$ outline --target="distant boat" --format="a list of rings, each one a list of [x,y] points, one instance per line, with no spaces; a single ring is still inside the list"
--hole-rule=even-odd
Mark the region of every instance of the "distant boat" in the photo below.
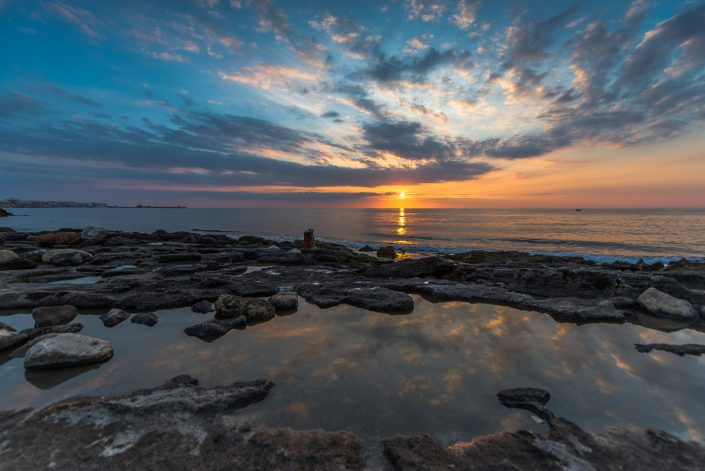
[[[577,213],[578,212],[581,212],[582,210],[582,208],[576,208]]]

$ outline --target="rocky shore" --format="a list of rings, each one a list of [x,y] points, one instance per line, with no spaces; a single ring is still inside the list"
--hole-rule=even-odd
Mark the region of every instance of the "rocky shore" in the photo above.
[[[632,323],[662,330],[705,329],[705,263],[681,261],[669,264],[597,264],[578,257],[542,256],[516,252],[479,252],[418,258],[397,258],[392,247],[360,251],[320,241],[314,249],[304,250],[303,241],[280,242],[249,236],[233,239],[226,236],[185,232],[126,233],[91,227],[40,233],[22,233],[0,227],[0,309],[32,312],[36,327],[18,331],[0,322],[0,352],[23,360],[26,369],[57,369],[111,360],[113,349],[105,340],[81,335],[82,325],[73,321],[79,311],[98,314],[106,329],[127,321],[150,327],[160,322],[155,310],[187,306],[204,315],[204,320],[185,329],[184,333],[212,343],[232,329],[250,329],[277,316],[296,313],[299,297],[322,308],[345,304],[389,314],[404,315],[414,311],[413,293],[432,301],[458,301],[497,304],[549,314],[555,321],[579,324],[595,322]],[[389,438],[382,443],[383,457],[349,432],[281,430],[247,423],[236,412],[266,397],[273,384],[265,380],[208,389],[199,388],[192,377],[178,377],[165,385],[119,397],[78,398],[60,402],[41,410],[0,412],[0,468],[15,469],[57,468],[92,469],[158,468],[193,469],[231,468],[242,469],[605,469],[656,469],[698,469],[705,455],[702,444],[684,442],[663,432],[613,430],[595,436],[563,418],[556,418],[545,407],[549,394],[538,390],[509,390],[497,396],[505,406],[526,409],[550,425],[547,436],[524,432],[494,434],[444,448],[427,436]],[[702,353],[703,345],[636,345],[639,351],[663,350],[681,355]]]
[[[428,435],[389,437],[380,446],[365,443],[353,433],[341,431],[273,429],[251,423],[238,412],[266,397],[274,385],[265,379],[210,388],[200,388],[196,379],[183,374],[161,386],[115,397],[78,397],[58,402],[43,409],[0,412],[0,468],[15,470],[60,469],[101,470],[144,469],[201,470],[220,469],[285,470],[361,470],[365,469],[424,470],[586,470],[663,469],[700,470],[705,457],[705,445],[695,442],[684,442],[666,432],[613,429],[595,436],[567,419],[556,417],[546,406],[551,394],[532,387],[500,391],[496,398],[507,407],[525,409],[547,423],[549,430],[544,434],[525,431],[496,433],[443,447]]]

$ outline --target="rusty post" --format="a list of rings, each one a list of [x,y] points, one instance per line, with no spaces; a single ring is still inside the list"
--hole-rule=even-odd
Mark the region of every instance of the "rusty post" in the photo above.
[[[310,250],[314,248],[315,247],[315,243],[314,230],[310,228],[304,232],[304,242],[303,244],[304,250]]]

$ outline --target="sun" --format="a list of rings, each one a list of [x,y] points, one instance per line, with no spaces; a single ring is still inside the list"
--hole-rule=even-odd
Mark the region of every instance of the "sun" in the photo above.
[[[402,192],[399,192],[398,198],[401,199],[406,199],[406,195],[404,191],[400,191]]]

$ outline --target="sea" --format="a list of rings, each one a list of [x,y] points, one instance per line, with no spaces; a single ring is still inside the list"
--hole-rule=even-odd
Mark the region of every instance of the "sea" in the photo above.
[[[599,262],[625,261],[668,262],[682,258],[701,260],[705,257],[705,209],[507,209],[418,209],[404,208],[382,209],[282,209],[100,208],[12,208],[16,216],[5,218],[0,224],[24,231],[36,231],[97,226],[113,230],[151,232],[156,230],[224,233],[230,236],[255,235],[277,240],[301,239],[305,230],[313,227],[317,239],[339,243],[355,249],[368,245],[375,247],[390,245],[409,253],[455,253],[473,250],[513,250],[541,254],[578,255]]]

